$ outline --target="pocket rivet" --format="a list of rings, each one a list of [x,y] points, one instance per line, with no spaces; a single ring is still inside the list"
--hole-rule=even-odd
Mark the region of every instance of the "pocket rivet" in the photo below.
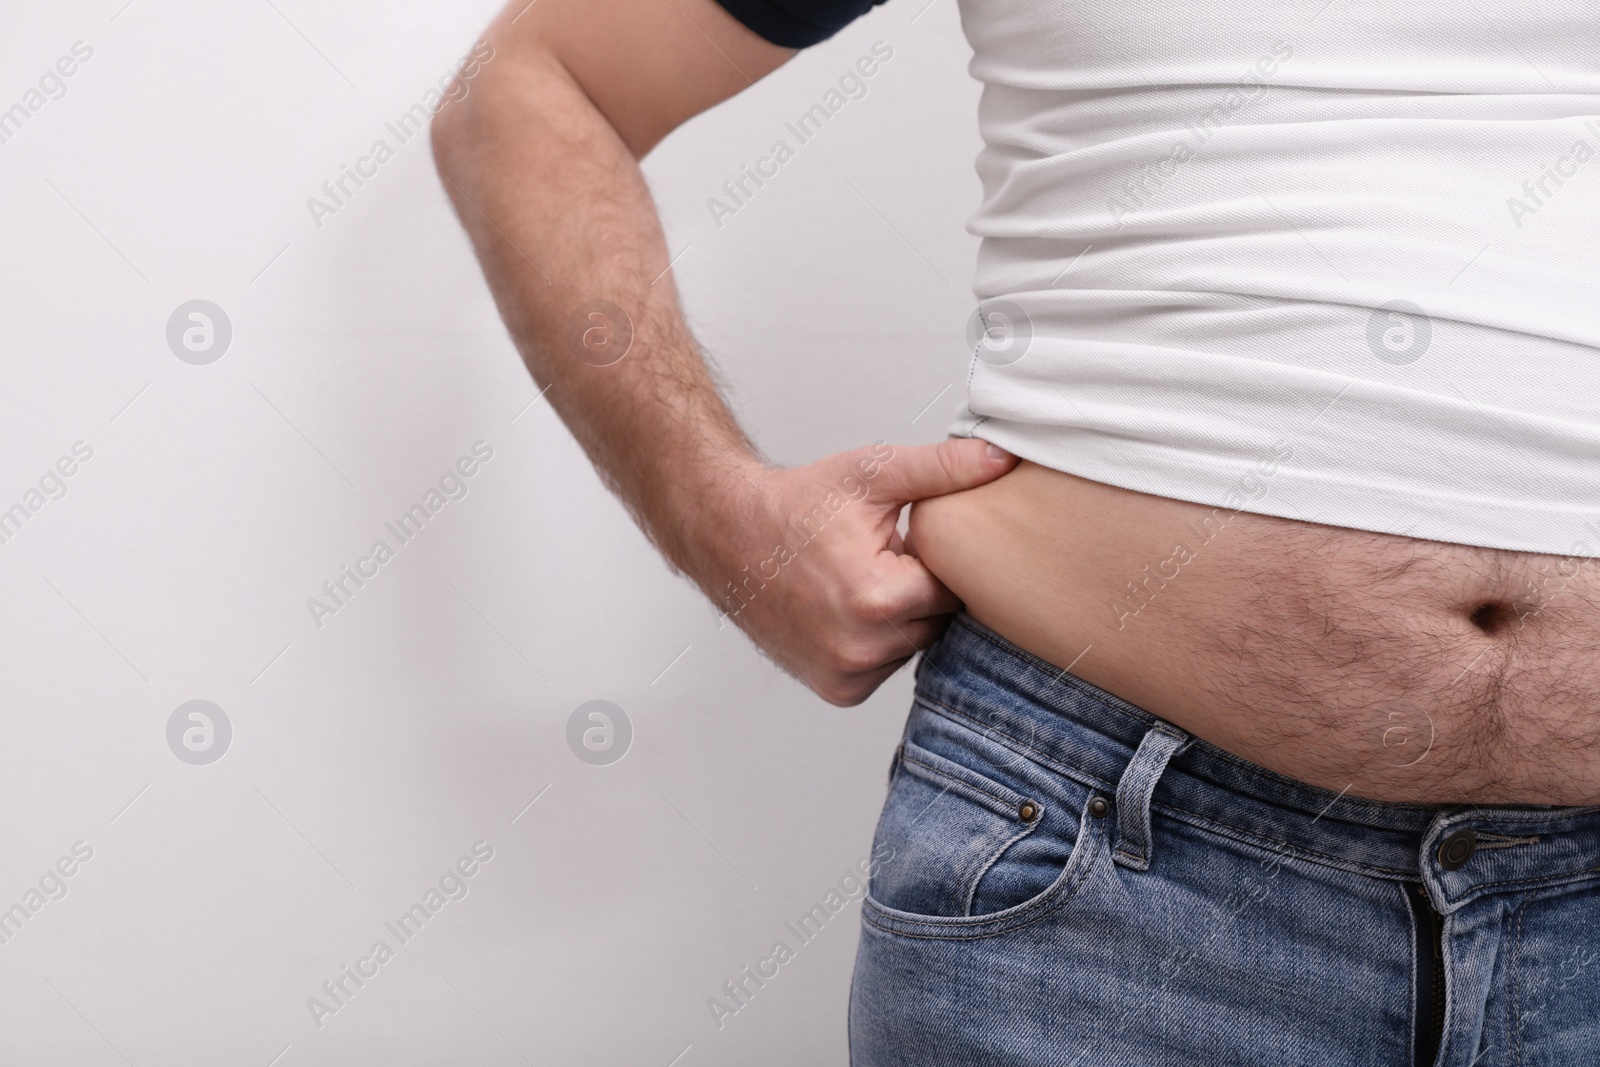
[[[1019,806],[1018,813],[1022,821],[1027,822],[1033,821],[1038,816],[1038,807],[1033,801],[1025,801]]]
[[[1103,797],[1096,796],[1089,802],[1088,807],[1089,814],[1096,818],[1103,818],[1108,814],[1109,808],[1109,802]]]

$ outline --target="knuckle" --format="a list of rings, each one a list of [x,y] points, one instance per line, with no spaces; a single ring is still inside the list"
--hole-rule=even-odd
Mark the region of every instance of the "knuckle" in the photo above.
[[[872,688],[858,682],[850,682],[837,685],[828,701],[836,707],[852,707],[860,704],[871,694]]]
[[[935,454],[945,475],[952,480],[958,480],[962,474],[964,449],[960,440],[953,438],[947,438],[935,445]]]
[[[828,703],[837,707],[849,707],[861,703],[864,697],[859,694],[855,687],[843,685],[827,685],[815,690],[820,697]]]
[[[849,641],[834,649],[831,657],[833,669],[841,675],[854,676],[871,671],[878,665],[880,658],[867,643],[859,641]]]
[[[877,579],[859,583],[851,591],[847,605],[849,614],[859,622],[880,627],[897,612],[899,597],[897,591],[887,582]]]
[[[882,606],[870,596],[865,593],[852,598],[848,608],[848,616],[854,622],[861,625],[881,624],[883,616],[880,614]]]

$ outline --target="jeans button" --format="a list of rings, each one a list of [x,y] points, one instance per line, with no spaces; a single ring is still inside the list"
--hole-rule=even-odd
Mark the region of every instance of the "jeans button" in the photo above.
[[[1477,841],[1475,831],[1469,828],[1459,830],[1446,837],[1440,844],[1437,855],[1440,866],[1447,871],[1453,871],[1462,868],[1470,859],[1475,852]]]
[[[1109,812],[1109,804],[1105,798],[1096,796],[1090,801],[1088,807],[1089,814],[1095,818],[1103,818]]]

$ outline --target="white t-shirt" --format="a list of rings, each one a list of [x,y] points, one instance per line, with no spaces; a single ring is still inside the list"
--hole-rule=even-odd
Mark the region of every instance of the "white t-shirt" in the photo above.
[[[1595,1],[1312,0],[1284,3],[959,0],[981,95],[983,202],[968,228],[983,238],[974,287],[985,329],[976,329],[966,409],[951,432],[985,438],[1042,465],[1145,493],[1275,516],[1441,541],[1565,555],[1600,554],[1600,4]]]

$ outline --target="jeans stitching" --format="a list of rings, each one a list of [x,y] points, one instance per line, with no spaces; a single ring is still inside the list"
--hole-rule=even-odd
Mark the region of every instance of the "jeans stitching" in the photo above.
[[[1507,1039],[1508,1047],[1512,1053],[1516,1067],[1520,1067],[1522,1059],[1520,996],[1521,992],[1520,969],[1523,917],[1530,902],[1525,901],[1517,910],[1515,921],[1515,934],[1512,946],[1512,960],[1510,981],[1512,996],[1512,1017],[1509,1021]]]
[[[967,870],[968,864],[960,864],[951,892],[956,906],[965,914],[968,910],[984,873],[1017,841],[1032,834],[1042,822],[1046,807],[1042,801],[1033,800],[1038,810],[1033,822],[1023,824],[1021,830],[1002,843],[996,851],[973,870]],[[916,744],[908,740],[901,752],[900,761],[905,764],[913,764],[922,770],[911,770],[913,774],[922,773],[948,782],[944,792],[954,790],[959,797],[964,789],[988,797],[1012,813],[1027,798],[1021,794],[1014,794],[1015,799],[997,794],[942,770],[930,763],[915,756],[910,750]],[[979,772],[963,767],[973,777],[984,778]],[[997,788],[1006,788],[998,783],[991,783]],[[991,810],[998,817],[1005,817]]]
[[[1592,880],[1600,873],[1600,868],[1589,868],[1581,871],[1538,877],[1472,884],[1458,900],[1447,895],[1446,899],[1453,904],[1463,904],[1476,899],[1485,891],[1508,887],[1531,887],[1550,888]]]
[[[1327,853],[1277,838],[1265,837],[1245,828],[1222,822],[1175,804],[1153,802],[1152,809],[1176,816],[1184,821],[1245,844],[1291,847],[1307,857],[1319,858],[1336,869],[1391,878],[1415,877],[1416,869],[1390,867]],[[924,691],[917,691],[913,699],[929,711],[975,732],[1001,746],[1019,751],[1042,767],[1091,788],[1114,789],[1114,784],[1100,777],[1062,763],[1049,755],[1001,730],[991,727]],[[1524,823],[1547,822],[1553,812],[1563,819],[1600,812],[1600,805],[1547,811],[1496,811],[1495,820],[1501,823]],[[1548,883],[1554,886],[1600,872],[1600,868],[1590,868]],[[1540,883],[1541,879],[1534,878],[1486,884],[1475,889]],[[1297,817],[1302,814],[1259,798],[1251,798],[1257,802]],[[1220,791],[1227,787],[1196,779]],[[1433,811],[1432,807],[1418,807],[1410,810]],[[1359,803],[1361,798],[1344,798]]]
[[[1158,725],[1145,735],[1118,783],[1117,794],[1119,838],[1116,853],[1132,870],[1148,870],[1154,848],[1153,796],[1174,757],[1188,739],[1187,735]],[[1163,752],[1161,743],[1150,744],[1153,734],[1178,743]],[[1128,788],[1128,797],[1123,797],[1124,787]],[[1134,828],[1134,833],[1128,833],[1130,822]]]
[[[982,880],[1018,841],[1032,834],[1037,826],[1042,825],[1043,809],[1041,804],[1040,814],[1032,824],[1026,825],[1003,844],[995,853],[976,873],[966,894],[963,903],[963,917],[972,917],[972,909],[978,888]]]
[[[1235,841],[1263,847],[1280,846],[1311,857],[1319,857],[1328,861],[1328,865],[1337,869],[1390,877],[1405,877],[1415,875],[1415,870],[1387,867],[1326,853],[1284,840],[1262,836],[1244,828],[1221,822],[1174,804],[1152,802],[1152,810],[1179,817],[1181,821],[1195,824]],[[1000,731],[988,730],[987,736],[1004,747],[1017,747],[1024,751],[1034,762],[1067,778],[1095,788],[1114,790],[1113,784],[1092,774],[1068,767],[1036,749]],[[940,715],[969,729],[982,729],[982,723],[924,693],[915,696],[931,713]]]
[[[1014,801],[1009,797],[999,795],[983,787],[946,772],[925,761],[918,758],[908,752],[904,752],[901,757],[903,762],[914,764],[924,769],[926,773],[930,774],[990,797],[1000,805],[1010,807],[1029,798],[1017,793],[1018,800]],[[966,769],[975,776],[984,777],[977,772]]]
[[[1080,834],[1067,866],[1078,865],[1070,878],[1058,882],[1033,901],[1026,903],[1017,915],[1004,919],[969,918],[938,922],[889,914],[889,909],[868,895],[863,902],[862,919],[865,924],[892,935],[927,940],[963,940],[993,937],[1037,924],[1071,902],[1086,882],[1093,869],[1091,858],[1079,850],[1092,847],[1097,837],[1104,832],[1101,826],[1084,826],[1088,820],[1080,819]],[[1103,824],[1104,820],[1094,818],[1093,823]],[[911,932],[918,929],[929,931],[925,933]]]

